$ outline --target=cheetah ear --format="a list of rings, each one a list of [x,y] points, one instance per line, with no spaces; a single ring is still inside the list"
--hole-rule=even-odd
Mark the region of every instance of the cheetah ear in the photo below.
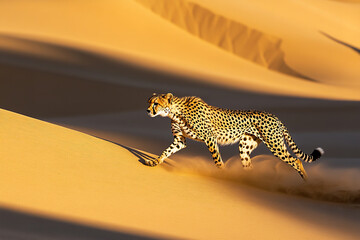
[[[166,95],[166,99],[167,99],[169,104],[171,104],[173,98],[173,94],[171,93],[167,93]]]
[[[158,94],[154,93],[152,95],[148,100],[149,104],[150,102],[153,98],[157,96],[157,95]]]

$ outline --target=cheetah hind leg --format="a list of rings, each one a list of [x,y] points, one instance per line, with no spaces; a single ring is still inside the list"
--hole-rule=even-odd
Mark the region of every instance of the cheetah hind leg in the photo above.
[[[262,141],[258,138],[252,135],[248,134],[244,134],[240,139],[239,146],[240,157],[242,162],[242,164],[245,170],[249,170],[253,168],[251,161],[250,155],[252,151],[256,149],[256,148],[261,142]]]
[[[293,167],[299,174],[303,179],[305,182],[307,179],[307,175],[302,163],[299,159],[293,157],[288,151],[284,142],[283,138],[279,137],[279,138],[275,140],[275,144],[271,146],[268,142],[264,141],[265,145],[269,148],[272,153],[281,160],[286,163]]]

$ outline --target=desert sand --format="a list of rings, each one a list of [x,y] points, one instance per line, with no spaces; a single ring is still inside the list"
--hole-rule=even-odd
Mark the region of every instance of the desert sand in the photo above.
[[[32,1],[0,1],[0,238],[7,239],[287,239],[358,239],[360,235],[360,156],[358,152],[360,133],[360,26],[360,1],[285,1],[178,0]],[[298,146],[308,153],[320,145],[327,153],[318,161],[304,166],[310,178],[304,183],[296,172],[276,158],[262,145],[253,154],[254,169],[248,172],[242,169],[236,144],[219,148],[227,167],[223,170],[216,169],[204,144],[188,140],[187,148],[174,155],[163,164],[154,168],[144,165],[144,159],[157,157],[172,141],[169,119],[147,117],[147,99],[154,92],[171,92],[178,96],[196,95],[213,105],[234,109],[252,109],[265,110],[276,114],[289,129]]]

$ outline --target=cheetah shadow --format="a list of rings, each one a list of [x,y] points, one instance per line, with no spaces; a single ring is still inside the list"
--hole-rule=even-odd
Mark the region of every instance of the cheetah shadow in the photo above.
[[[127,150],[137,158],[138,158],[138,162],[142,163],[142,164],[147,166],[146,161],[147,160],[153,160],[157,159],[147,154],[133,148],[126,146],[123,145],[118,143],[114,143],[116,144]]]
[[[138,162],[146,166],[149,166],[146,164],[146,160],[155,160],[156,158],[139,150],[129,147],[113,141],[107,139],[101,138],[95,136],[95,137],[108,142],[116,145],[125,149],[135,156],[137,159],[138,157]],[[167,161],[160,165],[164,165],[169,167],[173,167],[175,166]]]
[[[146,160],[155,160],[156,158],[147,154],[143,152],[127,146],[121,145],[123,144],[115,143],[117,145],[122,147],[127,150],[136,157],[138,158],[138,162],[139,162],[146,166],[151,167],[146,164]],[[166,170],[172,170],[175,166],[169,162],[165,160],[160,166],[164,166]]]

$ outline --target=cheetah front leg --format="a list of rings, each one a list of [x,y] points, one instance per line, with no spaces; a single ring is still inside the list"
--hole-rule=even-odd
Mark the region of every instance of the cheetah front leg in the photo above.
[[[209,150],[212,155],[215,165],[219,168],[223,168],[224,166],[224,164],[221,158],[221,154],[220,156],[218,145],[216,140],[212,138],[208,138],[210,139],[205,140],[205,142]]]
[[[186,142],[185,138],[182,134],[182,132],[179,125],[177,123],[173,122],[172,121],[171,127],[174,138],[173,142],[157,159],[151,160],[146,160],[146,164],[150,166],[155,166],[162,163],[163,161],[171,155],[182,149],[186,147]]]
[[[146,160],[146,164],[150,166],[155,166],[162,163],[163,161],[171,155],[182,149],[186,147],[186,141],[184,137],[182,136],[174,136],[174,140],[172,144],[156,159],[152,160]]]

